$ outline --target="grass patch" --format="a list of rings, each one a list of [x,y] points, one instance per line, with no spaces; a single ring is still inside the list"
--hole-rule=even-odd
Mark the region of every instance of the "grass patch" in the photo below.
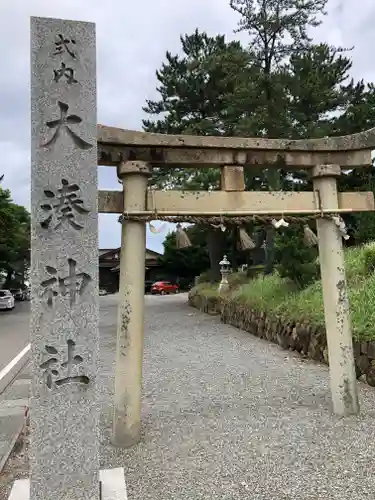
[[[216,297],[218,294],[217,288],[218,286],[217,284],[207,283],[200,283],[191,290],[195,293],[197,293],[206,297]]]
[[[314,326],[324,326],[324,313],[321,281],[317,281],[302,291],[297,290],[289,281],[282,278],[276,273],[269,276],[259,276],[244,283],[244,275],[235,275],[231,276],[232,288],[230,294],[231,298],[247,304],[255,310],[268,312],[297,321],[307,321]],[[351,318],[354,338],[358,340],[366,340],[375,339],[375,242],[364,246],[348,249],[345,253],[345,265],[348,284]],[[217,285],[203,283],[197,287],[197,292],[211,297],[218,295]]]

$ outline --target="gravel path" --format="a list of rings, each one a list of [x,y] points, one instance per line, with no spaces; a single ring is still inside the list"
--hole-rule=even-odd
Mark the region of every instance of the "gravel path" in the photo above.
[[[121,450],[109,445],[115,347],[116,297],[103,297],[101,303],[101,389],[103,442],[102,449],[102,467],[124,466],[129,500],[209,500],[294,500],[350,500],[374,499],[375,485],[375,391],[360,383],[361,416],[339,419],[331,414],[327,368],[302,359],[298,356],[227,325],[221,324],[218,318],[206,315],[188,307],[186,296],[146,297],[147,306],[144,374],[143,431],[142,441],[131,450]],[[27,476],[27,450],[14,456],[0,481],[0,500],[7,500],[8,487],[15,478]]]
[[[144,434],[141,443],[131,450],[125,451],[113,448],[109,443],[110,413],[108,409],[111,400],[112,379],[109,367],[113,362],[115,340],[113,326],[102,327],[103,375],[103,424],[105,429],[102,456],[102,466],[125,466],[129,499],[134,500],[205,499],[226,500],[250,498],[254,500],[309,499],[374,499],[375,477],[375,417],[374,390],[360,383],[361,416],[339,419],[331,414],[327,368],[316,364],[234,328],[220,323],[218,318],[206,315],[188,307],[185,296],[147,297],[143,414]]]

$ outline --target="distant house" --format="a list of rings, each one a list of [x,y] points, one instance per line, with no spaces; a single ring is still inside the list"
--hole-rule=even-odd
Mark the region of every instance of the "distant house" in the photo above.
[[[120,248],[114,249],[99,249],[99,287],[113,293],[119,291],[120,258]],[[158,263],[158,258],[163,254],[147,249],[146,250],[146,259],[145,263],[146,267],[145,280],[156,280],[161,270],[161,268]]]

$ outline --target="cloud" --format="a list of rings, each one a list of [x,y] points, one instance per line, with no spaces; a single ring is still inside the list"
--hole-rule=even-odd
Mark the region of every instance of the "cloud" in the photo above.
[[[179,34],[190,33],[197,27],[211,34],[225,33],[229,38],[238,37],[233,32],[239,17],[229,8],[229,0],[145,0],[138,2],[126,2],[118,0],[65,0],[61,3],[48,0],[14,0],[0,3],[0,45],[2,49],[2,62],[0,77],[0,142],[2,161],[0,172],[5,174],[4,185],[10,188],[15,201],[29,207],[30,165],[30,156],[29,28],[29,16],[39,16],[91,21],[96,23],[97,35],[98,101],[98,119],[100,123],[126,128],[141,129],[142,108],[147,98],[154,98],[156,94],[155,70],[160,67],[167,49],[177,53],[180,49]],[[356,3],[354,16],[352,2],[331,0],[329,4],[329,13],[323,26],[315,32],[317,39],[347,46],[355,45],[353,72],[355,78],[375,79],[372,64],[373,33],[371,23],[375,13],[375,7],[371,0],[362,0]],[[100,246],[110,248],[120,244],[120,228],[115,215],[100,215]],[[99,188],[119,189],[114,168],[99,168]],[[161,251],[164,234],[153,235],[148,232],[148,247]],[[246,35],[241,33],[241,39],[246,41]]]
[[[344,0],[329,0],[327,7],[328,16],[326,16],[322,25],[314,31],[316,40],[325,41],[333,45],[349,48],[354,47],[349,54],[353,61],[352,76],[358,80],[363,79],[367,81],[375,81],[375,71],[374,66],[370,64],[372,57],[372,49],[375,39],[373,28],[373,20],[375,17],[375,4],[370,0],[362,0],[359,2]]]

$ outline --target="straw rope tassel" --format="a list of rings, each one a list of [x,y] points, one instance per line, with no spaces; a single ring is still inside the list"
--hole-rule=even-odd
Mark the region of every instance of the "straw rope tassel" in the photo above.
[[[187,234],[182,227],[181,224],[177,224],[176,229],[176,248],[179,249],[187,248],[192,246],[191,242]]]
[[[154,219],[158,221],[158,216],[156,207],[155,192],[155,186],[152,186],[148,187],[148,192],[151,193],[151,211],[155,213]],[[154,234],[159,234],[165,230],[166,230],[167,226],[167,222],[165,222],[158,228],[151,223],[151,221],[148,222],[150,232]],[[147,200],[146,204],[149,201],[149,197],[147,195]]]
[[[245,229],[241,227],[239,230],[239,245],[241,250],[250,250],[255,248],[256,246],[255,242],[252,239],[248,234]]]
[[[306,246],[310,247],[314,246],[318,244],[318,239],[317,235],[313,232],[307,224],[305,224],[303,229],[304,231],[304,241],[306,245]]]
[[[304,237],[304,242],[306,246],[311,247],[316,246],[318,243],[318,238],[316,234],[312,230],[309,226],[307,222],[303,225]],[[315,202],[318,208],[321,212],[321,217],[323,217],[322,203],[319,190],[314,190],[314,192]]]

